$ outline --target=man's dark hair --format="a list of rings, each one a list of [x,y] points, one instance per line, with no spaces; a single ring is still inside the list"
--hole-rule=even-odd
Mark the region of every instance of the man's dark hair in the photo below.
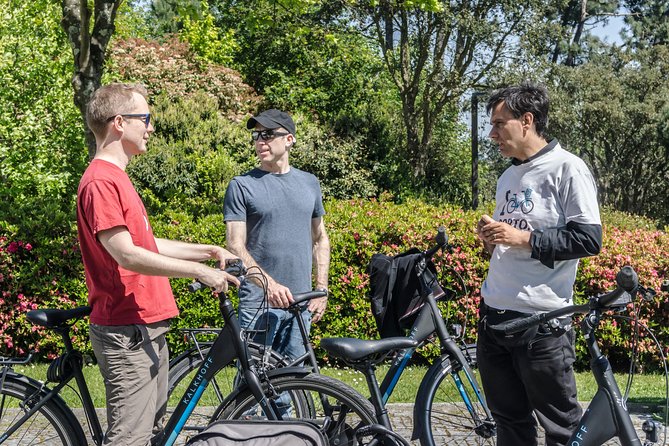
[[[516,86],[511,86],[493,91],[487,102],[486,110],[489,115],[497,104],[503,101],[506,106],[515,118],[520,118],[523,114],[528,112],[533,114],[536,131],[541,137],[546,138],[546,130],[548,123],[549,101],[548,92],[545,86],[526,81]]]

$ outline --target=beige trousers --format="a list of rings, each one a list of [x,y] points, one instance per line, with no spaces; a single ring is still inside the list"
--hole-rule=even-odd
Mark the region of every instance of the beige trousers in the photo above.
[[[162,429],[162,420],[166,412],[168,383],[169,357],[165,335],[169,329],[169,321],[163,321],[146,325],[104,326],[91,324],[89,329],[91,341],[105,385],[107,405],[107,428],[103,445],[133,446],[149,444],[152,436]]]

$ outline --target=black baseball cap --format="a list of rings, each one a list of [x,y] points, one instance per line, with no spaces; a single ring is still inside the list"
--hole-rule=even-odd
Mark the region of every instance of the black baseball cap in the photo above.
[[[257,116],[251,117],[247,122],[247,129],[253,129],[258,124],[259,124],[268,129],[275,129],[280,127],[285,129],[290,133],[294,135],[296,130],[294,122],[290,115],[282,111],[275,109],[271,109],[264,111]]]

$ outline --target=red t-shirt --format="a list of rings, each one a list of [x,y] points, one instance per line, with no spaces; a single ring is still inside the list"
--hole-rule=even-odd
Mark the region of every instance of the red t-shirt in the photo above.
[[[178,309],[167,277],[144,275],[122,268],[97,239],[98,232],[120,226],[127,228],[135,245],[154,252],[158,252],[154,236],[143,204],[126,173],[116,165],[102,160],[93,160],[80,180],[77,202],[77,217],[78,235],[89,294],[88,301],[92,309],[90,322],[100,325],[115,325],[146,324],[161,321],[178,315]]]

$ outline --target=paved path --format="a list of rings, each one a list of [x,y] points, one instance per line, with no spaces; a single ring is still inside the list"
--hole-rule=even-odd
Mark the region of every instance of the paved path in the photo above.
[[[394,429],[406,439],[410,439],[413,427],[413,404],[409,403],[397,403],[388,405],[389,413]],[[636,429],[640,436],[642,444],[644,440],[641,427],[645,419],[640,417],[636,412],[643,409],[634,407],[632,411],[632,418]],[[605,443],[606,446],[618,445],[619,443],[616,439]],[[543,434],[540,428],[540,438],[539,445],[543,444]],[[411,445],[418,445],[419,441],[413,441]],[[662,433],[660,433],[660,445],[662,440]],[[587,407],[587,404],[583,404],[584,408]]]
[[[410,439],[413,427],[413,404],[409,403],[394,403],[388,405],[389,414],[394,428],[398,433],[408,440]],[[649,410],[639,407],[632,407],[632,416],[637,432],[641,433],[641,426],[644,420],[637,414]],[[97,409],[101,420],[104,424],[105,414],[104,409]],[[83,412],[79,409],[76,414],[84,424]],[[620,444],[616,441],[611,441],[606,443],[607,446]],[[176,444],[183,445],[186,440],[181,440]],[[419,445],[418,441],[411,442],[412,445]],[[663,438],[660,432],[660,440]],[[543,443],[540,439],[539,444]],[[643,436],[641,440],[643,444]]]

